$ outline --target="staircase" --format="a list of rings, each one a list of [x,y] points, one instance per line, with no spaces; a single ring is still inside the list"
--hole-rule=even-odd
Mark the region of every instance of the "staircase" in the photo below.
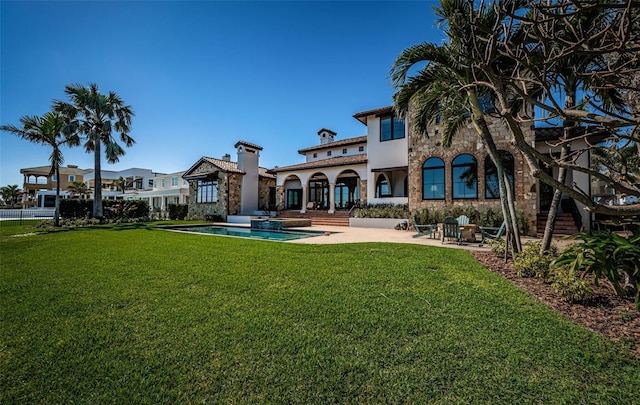
[[[303,214],[296,210],[286,210],[280,212],[277,216],[277,218],[306,218],[311,220],[313,226],[321,225],[330,226],[349,226],[349,211],[336,211],[332,214],[330,214],[326,211],[320,210],[308,210]]]
[[[561,236],[570,235],[579,232],[571,213],[556,213],[556,218],[553,235],[556,236]],[[547,213],[539,213],[537,216],[537,236],[541,237],[543,236],[547,220]]]

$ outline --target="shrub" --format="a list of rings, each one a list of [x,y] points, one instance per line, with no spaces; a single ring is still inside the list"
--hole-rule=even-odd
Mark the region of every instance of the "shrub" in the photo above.
[[[553,245],[542,255],[539,254],[542,241],[535,241],[526,244],[522,251],[514,256],[514,265],[517,271],[518,276],[523,277],[537,277],[546,281],[550,281],[550,263],[554,260],[558,253],[557,247]]]
[[[554,261],[554,265],[567,265],[573,272],[582,271],[586,274],[594,274],[594,282],[597,286],[600,278],[605,277],[619,296],[635,295],[635,308],[640,311],[640,231],[636,230],[635,234],[627,238],[621,236],[614,233],[597,233],[592,235],[585,233],[579,233],[574,236],[584,241],[570,246]]]
[[[409,218],[408,206],[405,204],[369,204],[363,207],[357,208],[354,212],[354,217],[363,218]]]
[[[494,227],[499,227],[503,221],[503,217],[501,212],[488,208],[479,212],[479,225],[483,226]]]
[[[149,203],[145,200],[135,200],[131,201],[115,200],[104,200],[103,203],[104,216],[106,220],[113,221],[129,222],[138,220],[141,218],[147,218],[149,214]]]
[[[60,210],[60,217],[64,219],[79,219],[90,218],[92,213],[93,207],[93,200],[69,199],[61,199],[59,208]]]
[[[169,204],[168,207],[169,215],[169,219],[174,220],[183,220],[187,216],[188,210],[188,205],[182,204]]]
[[[577,276],[575,272],[568,266],[565,265],[561,266],[556,266],[552,268],[552,274],[551,278],[552,282],[551,286],[560,296],[563,300],[572,303],[586,302],[591,297],[592,289],[589,282],[586,280]]]
[[[499,238],[501,239],[491,240],[487,240],[486,242],[489,247],[492,254],[503,257],[505,254],[506,247],[506,243],[505,239]]]

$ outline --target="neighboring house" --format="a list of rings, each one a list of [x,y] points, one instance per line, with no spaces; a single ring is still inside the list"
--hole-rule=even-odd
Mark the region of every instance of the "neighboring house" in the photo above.
[[[367,126],[367,135],[339,140],[335,140],[336,132],[324,128],[319,131],[320,144],[297,151],[307,159],[304,163],[276,168],[272,170],[277,176],[277,209],[292,210],[299,210],[304,213],[308,209],[319,209],[333,213],[337,210],[347,210],[357,203],[363,204],[390,203],[398,204],[407,203],[407,145],[405,124],[394,117],[391,107],[377,109],[358,113],[353,116]]]
[[[55,206],[55,198],[57,183],[56,174],[50,174],[51,166],[40,166],[20,169],[20,173],[24,175],[23,190],[23,208],[30,208],[37,207],[44,208],[50,208]],[[84,181],[84,177],[90,170],[79,169],[77,165],[68,165],[59,167],[61,196],[67,199],[70,194],[66,191],[73,182],[78,181]]]
[[[188,218],[219,218],[225,221],[229,215],[254,215],[275,209],[275,176],[259,165],[259,158],[262,147],[243,141],[238,141],[234,146],[237,151],[237,162],[232,162],[229,154],[220,159],[208,157],[202,157],[181,176],[189,182]]]
[[[120,171],[101,170],[101,183],[103,199],[116,199],[123,198],[126,191],[148,190],[152,188],[152,180],[157,174],[148,169],[136,168],[131,168]],[[93,190],[95,187],[95,175],[93,170],[84,176],[85,183]],[[118,184],[120,177],[124,182],[124,186],[125,190],[122,190]],[[91,197],[93,199],[93,191]]]
[[[189,200],[189,187],[188,182],[181,177],[185,171],[168,174],[158,174],[149,181],[150,188],[143,190],[138,190],[134,189],[125,191],[123,198],[126,200],[147,199],[150,209],[164,213],[170,204],[188,204]]]

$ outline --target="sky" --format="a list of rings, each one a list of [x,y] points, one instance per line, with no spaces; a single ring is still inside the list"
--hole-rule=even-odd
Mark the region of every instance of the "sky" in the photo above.
[[[318,129],[327,128],[337,132],[336,140],[367,134],[365,126],[353,118],[354,113],[391,105],[393,92],[388,73],[396,57],[406,48],[425,41],[439,43],[444,39],[433,12],[434,1],[233,1],[0,1],[0,124],[19,126],[22,115],[41,115],[50,110],[54,99],[66,101],[65,85],[97,83],[102,93],[115,92],[135,111],[130,135],[136,142],[116,164],[102,163],[102,170],[123,170],[134,167],[150,169],[163,174],[187,170],[202,156],[220,158],[227,153],[236,159],[234,145],[239,139],[262,146],[260,166],[270,168],[304,162],[297,150],[319,144]],[[20,168],[49,165],[50,148],[23,140],[4,131],[0,135],[0,186],[24,183]],[[94,158],[81,148],[63,149],[65,163],[92,170]]]

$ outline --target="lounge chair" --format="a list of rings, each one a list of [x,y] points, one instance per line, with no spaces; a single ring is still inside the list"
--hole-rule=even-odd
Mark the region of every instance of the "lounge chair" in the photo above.
[[[482,235],[481,243],[484,243],[488,239],[492,240],[496,240],[502,237],[506,229],[506,224],[504,221],[500,227],[491,227],[481,226],[479,227]]]
[[[418,224],[415,215],[412,219],[412,224],[414,228],[418,233],[412,237],[415,237],[413,238],[425,235],[429,236],[430,238],[434,238],[437,231],[437,225],[433,224]]]
[[[445,239],[455,239],[459,245],[461,243],[461,236],[460,226],[458,222],[455,218],[451,217],[444,217],[442,224],[442,234],[441,243],[444,244]]]
[[[457,220],[459,225],[467,225],[470,223],[470,219],[466,215],[462,215],[457,218]]]

